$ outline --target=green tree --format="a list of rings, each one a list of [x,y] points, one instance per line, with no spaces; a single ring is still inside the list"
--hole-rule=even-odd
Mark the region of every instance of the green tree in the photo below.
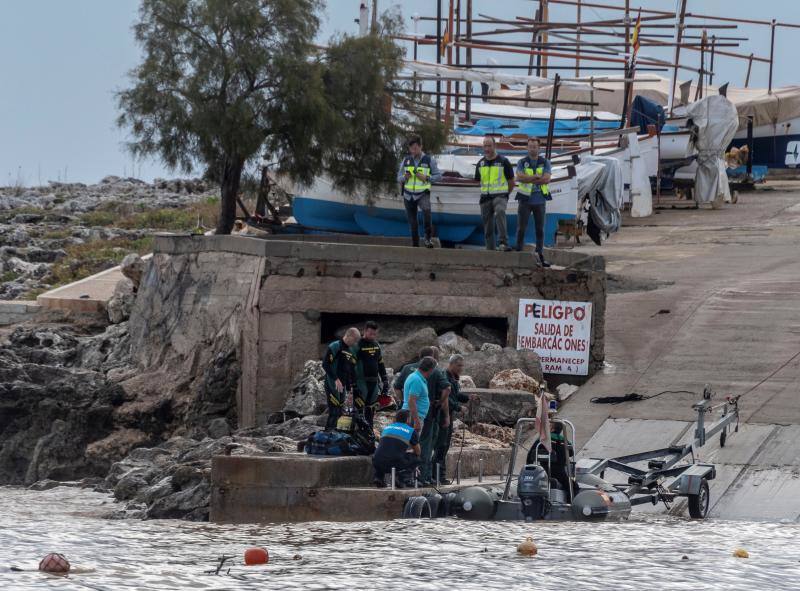
[[[221,211],[217,233],[229,233],[233,225],[242,173],[247,163],[264,154],[275,163],[276,172],[284,173],[297,182],[308,184],[319,174],[328,174],[336,187],[351,192],[356,190],[377,191],[391,182],[404,135],[413,128],[425,128],[429,145],[439,145],[444,137],[443,125],[433,124],[423,111],[412,113],[413,105],[404,97],[397,97],[403,108],[392,107],[387,91],[402,64],[402,53],[387,34],[396,26],[391,19],[383,19],[383,29],[365,38],[342,37],[334,40],[326,51],[313,46],[321,5],[320,0],[143,0],[134,33],[144,52],[143,62],[131,72],[133,86],[117,95],[122,113],[117,123],[130,129],[134,140],[128,145],[135,155],[158,155],[168,166],[189,172],[201,164],[221,186]]]

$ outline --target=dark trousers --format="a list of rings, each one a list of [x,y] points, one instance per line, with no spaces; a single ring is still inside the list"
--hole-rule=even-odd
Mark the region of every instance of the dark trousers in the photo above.
[[[536,246],[536,253],[543,254],[544,236],[545,216],[546,208],[546,204],[532,204],[520,201],[518,205],[517,231],[516,238],[516,250],[521,251],[524,246],[524,239],[530,215],[533,214],[535,226]]]
[[[508,246],[508,241],[506,211],[508,199],[508,195],[500,195],[490,199],[482,200],[480,204],[481,214],[484,231],[485,247],[489,250],[496,250],[495,227],[497,231],[497,241],[504,246]]]
[[[420,462],[419,458],[413,453],[406,453],[401,456],[394,458],[373,458],[374,480],[381,480],[385,481],[386,476],[391,474],[392,467],[396,469],[396,482],[401,484],[413,480],[413,472]]]
[[[435,443],[438,437],[439,427],[438,413],[435,409],[431,408],[429,414],[426,416],[419,439],[421,450],[420,478],[422,482],[432,482],[432,462]]]
[[[328,409],[328,417],[326,423],[325,430],[335,430],[338,419],[342,416],[343,411],[345,396],[344,392],[340,394],[340,393],[331,390],[326,384],[325,388],[326,392]]]
[[[435,481],[436,475],[436,464],[439,464],[439,474],[441,480],[447,478],[447,467],[446,462],[452,439],[453,433],[453,427],[452,423],[446,428],[440,427],[434,451],[432,472]]]
[[[360,380],[353,392],[353,400],[356,411],[361,413],[367,421],[370,427],[374,427],[374,420],[375,410],[381,386],[379,382],[364,380]]]
[[[430,240],[432,236],[432,221],[430,197],[430,193],[426,192],[416,199],[409,199],[404,195],[403,199],[408,222],[410,228],[413,246],[419,246],[419,230],[418,213],[421,209],[423,216],[424,232],[426,240]]]

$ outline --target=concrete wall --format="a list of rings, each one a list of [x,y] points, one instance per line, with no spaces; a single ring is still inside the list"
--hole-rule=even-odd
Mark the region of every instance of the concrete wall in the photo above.
[[[20,301],[0,301],[0,326],[5,326],[25,322],[33,319],[41,312],[41,306],[32,301],[18,300]]]
[[[182,359],[191,359],[199,337],[207,339],[223,330],[235,336],[241,350],[242,370],[239,399],[240,426],[262,424],[270,414],[280,410],[295,378],[306,360],[317,357],[321,338],[320,318],[324,313],[383,314],[406,316],[443,316],[506,319],[509,327],[508,342],[515,342],[518,301],[521,297],[593,302],[591,365],[594,370],[604,360],[604,327],[606,288],[602,259],[560,252],[553,255],[557,263],[572,266],[544,270],[536,266],[530,253],[508,253],[443,249],[414,249],[409,247],[216,236],[207,237],[160,235],[155,240],[156,264],[160,272],[147,274],[153,292],[166,301],[177,297],[179,304],[170,304],[175,315],[158,314],[163,344],[138,353],[145,364],[165,355],[167,349],[179,351]]]
[[[372,487],[373,470],[370,457],[320,457],[301,454],[273,454],[265,457],[235,456],[217,456],[212,459],[212,484],[210,521],[221,523],[290,522],[315,521],[362,521],[394,519],[400,517],[406,497],[421,493],[413,489],[391,491]],[[481,470],[486,483],[501,481],[500,474],[506,471],[511,450],[507,448],[487,450],[465,449],[461,455],[461,478],[474,480]],[[452,450],[448,456],[448,478],[454,479],[460,450]]]

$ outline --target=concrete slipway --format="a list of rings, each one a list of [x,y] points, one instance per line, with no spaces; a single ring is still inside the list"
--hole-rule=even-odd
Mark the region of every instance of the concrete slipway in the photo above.
[[[647,219],[626,220],[626,227],[601,247],[581,245],[578,251],[604,255],[610,275],[606,317],[606,366],[564,404],[562,413],[577,424],[580,455],[615,455],[655,448],[692,437],[694,414],[691,408],[707,382],[718,395],[741,395],[742,425],[721,450],[717,440],[703,448],[700,458],[718,463],[718,475],[711,488],[711,516],[730,519],[749,518],[800,521],[800,186],[774,182],[768,189],[740,195],[739,203],[719,210],[662,210]],[[621,395],[633,392],[649,395],[668,390],[687,390],[695,393],[666,393],[650,400],[613,405],[591,404],[591,397]],[[682,513],[683,506],[677,503],[671,512]]]

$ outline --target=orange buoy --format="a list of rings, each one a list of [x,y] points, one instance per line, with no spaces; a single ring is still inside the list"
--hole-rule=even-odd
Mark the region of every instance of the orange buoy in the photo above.
[[[269,556],[266,549],[259,547],[252,547],[254,548],[249,548],[245,551],[244,558],[245,564],[249,566],[256,565],[267,564],[269,560]]]
[[[69,572],[70,568],[70,564],[64,555],[57,553],[49,553],[40,561],[38,569],[43,572],[59,574],[65,574]]]
[[[538,549],[531,537],[527,537],[526,540],[519,544],[517,548],[518,553],[525,556],[533,557],[538,553]]]

